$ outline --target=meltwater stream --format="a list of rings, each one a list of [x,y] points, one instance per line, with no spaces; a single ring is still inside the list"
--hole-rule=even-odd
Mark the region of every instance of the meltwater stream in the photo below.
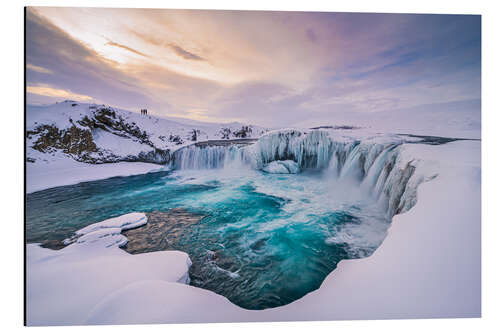
[[[194,146],[184,152],[184,161],[177,156],[177,170],[126,177],[120,177],[45,190],[27,195],[27,242],[60,241],[71,236],[76,230],[93,223],[131,212],[165,212],[181,210],[202,217],[193,223],[180,224],[155,237],[163,237],[166,241],[144,246],[146,251],[177,249],[188,253],[193,263],[190,271],[191,285],[211,290],[228,298],[232,302],[246,309],[263,309],[287,304],[318,288],[326,276],[333,271],[342,259],[367,257],[379,246],[385,237],[393,214],[409,199],[402,199],[408,192],[405,188],[413,173],[395,168],[394,146],[378,147],[363,153],[358,144],[351,145],[346,153],[339,153],[333,145],[322,145],[312,142],[313,147],[319,152],[317,157],[308,150],[299,160],[288,147],[269,155],[260,154],[261,166],[243,166],[245,158],[238,158],[236,165],[221,167],[228,154],[240,154],[239,148],[212,149],[210,153]],[[286,160],[301,170],[299,174],[276,174],[263,172],[273,161]],[[362,170],[354,170],[353,177],[340,176],[351,171],[346,168],[357,166]],[[400,191],[399,196],[391,204],[392,193]],[[200,158],[197,154],[201,154],[206,161],[195,165]],[[360,161],[349,162],[356,153]]]

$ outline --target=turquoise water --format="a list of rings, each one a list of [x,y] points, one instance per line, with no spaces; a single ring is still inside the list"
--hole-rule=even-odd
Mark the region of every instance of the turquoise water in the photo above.
[[[380,207],[354,185],[336,182],[326,173],[304,173],[296,175],[275,175],[249,170],[213,170],[209,171],[188,171],[160,172],[128,177],[120,177],[45,190],[27,195],[27,242],[41,242],[68,238],[78,229],[101,220],[131,212],[167,211],[171,208],[181,208],[205,216],[198,223],[186,225],[178,237],[168,239],[164,249],[177,249],[188,253],[193,263],[190,273],[192,285],[208,289],[225,296],[234,303],[247,309],[262,309],[287,304],[318,288],[326,276],[335,269],[340,260],[370,255],[384,239],[390,221]]]

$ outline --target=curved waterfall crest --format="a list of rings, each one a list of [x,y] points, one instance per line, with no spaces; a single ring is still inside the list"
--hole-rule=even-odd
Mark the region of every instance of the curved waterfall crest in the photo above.
[[[401,153],[402,142],[391,141],[383,143],[355,140],[334,140],[327,131],[317,130],[305,131],[293,129],[270,132],[259,138],[257,142],[248,145],[234,144],[216,146],[212,145],[201,146],[194,144],[180,149],[174,153],[173,161],[171,165],[172,169],[214,169],[245,166],[254,169],[267,171],[270,164],[277,161],[286,163],[295,162],[300,171],[311,170],[320,171],[327,176],[357,184],[377,199],[386,209],[389,216],[408,211],[416,202],[416,191],[419,184],[431,178],[416,172],[418,161],[409,159]]]

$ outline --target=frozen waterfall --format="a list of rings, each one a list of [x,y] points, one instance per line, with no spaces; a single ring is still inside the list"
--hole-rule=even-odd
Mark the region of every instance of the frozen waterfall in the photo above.
[[[402,146],[401,142],[378,143],[355,140],[347,141],[333,141],[328,132],[319,130],[305,131],[291,129],[271,132],[263,136],[255,143],[248,145],[199,145],[195,144],[182,148],[174,153],[172,165],[173,169],[208,169],[227,168],[236,166],[244,166],[268,172],[273,171],[279,173],[295,173],[306,170],[315,170],[320,171],[326,176],[345,181],[351,181],[360,186],[378,200],[380,204],[385,206],[387,212],[390,216],[407,211],[416,203],[416,187],[428,177],[415,172],[418,162],[413,160],[405,160],[400,152]],[[294,165],[292,172],[284,166]]]

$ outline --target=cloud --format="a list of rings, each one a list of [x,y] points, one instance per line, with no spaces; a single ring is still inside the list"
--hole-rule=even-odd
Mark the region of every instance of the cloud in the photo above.
[[[26,58],[27,64],[37,64],[37,66],[53,73],[49,76],[42,72],[34,70],[26,72],[27,86],[47,86],[65,91],[70,91],[81,96],[90,96],[97,100],[105,101],[111,104],[136,108],[139,105],[149,105],[151,100],[136,83],[134,78],[120,70],[118,64],[104,59],[96,52],[79,41],[74,39],[67,33],[56,26],[52,22],[38,14],[31,6],[27,11],[26,20]]]
[[[83,101],[90,101],[94,99],[92,97],[75,93],[68,90],[59,89],[46,86],[27,86],[26,89],[27,93],[39,95],[49,97],[54,97],[74,100]]]
[[[146,33],[140,32],[136,30],[129,30],[133,35],[137,37],[141,40],[149,44],[160,47],[167,47],[171,49],[177,55],[184,59],[189,60],[197,60],[202,61],[207,60],[202,57],[186,50],[180,46],[174,43],[166,41],[150,33]]]
[[[125,45],[114,42],[108,39],[108,42],[105,44],[108,45],[118,47],[136,54],[145,57],[147,57],[147,55],[141,52],[129,47]]]
[[[39,66],[51,71],[54,75],[48,76],[38,71],[31,71],[27,73],[27,86],[46,86],[84,96],[88,96],[100,102],[131,110],[137,110],[145,107],[153,113],[159,115],[180,116],[187,115],[186,110],[207,110],[208,103],[223,88],[217,82],[188,76],[148,62],[136,62],[132,64],[121,64],[105,59],[99,54],[65,32],[31,8],[28,8],[26,26],[26,45],[27,63],[35,63]],[[43,95],[28,93],[28,103],[49,103],[68,98],[53,92],[50,98],[39,98]],[[208,111],[203,115],[199,116],[209,120],[213,115]]]
[[[155,46],[160,47],[166,47],[172,50],[177,55],[184,59],[189,60],[195,60],[202,61],[207,60],[202,57],[198,55],[188,51],[183,48],[175,43],[166,41],[164,39],[157,36],[151,33],[146,33],[138,31],[134,29],[130,29],[129,32],[140,39],[142,41]]]
[[[169,47],[179,56],[187,60],[193,60],[204,61],[205,59],[195,54],[185,50],[179,46],[173,43],[168,43]]]
[[[46,86],[94,98],[108,104],[131,109],[147,108],[156,114],[216,121],[246,121],[267,126],[294,126],[298,124],[338,121],[338,117],[346,118],[349,113],[375,113],[383,110],[410,108],[419,112],[416,106],[481,98],[481,28],[479,16],[461,15],[431,15],[216,11],[108,9],[43,8],[28,9],[26,28],[27,36],[26,56],[28,65],[27,78],[29,86]],[[120,50],[105,46],[105,44],[148,58],[127,57],[113,58]],[[108,40],[101,38],[105,23]]]
[[[316,34],[313,29],[307,29],[306,31],[306,35],[309,40],[314,43],[317,42],[317,38],[318,39]]]
[[[35,71],[41,73],[47,74],[51,74],[54,73],[50,70],[40,66],[38,66],[28,63],[27,65],[26,63],[26,68],[29,70]]]
[[[164,46],[168,44],[161,39],[152,34],[145,33],[138,31],[135,29],[129,29],[129,32],[143,41],[150,44],[157,46]]]

